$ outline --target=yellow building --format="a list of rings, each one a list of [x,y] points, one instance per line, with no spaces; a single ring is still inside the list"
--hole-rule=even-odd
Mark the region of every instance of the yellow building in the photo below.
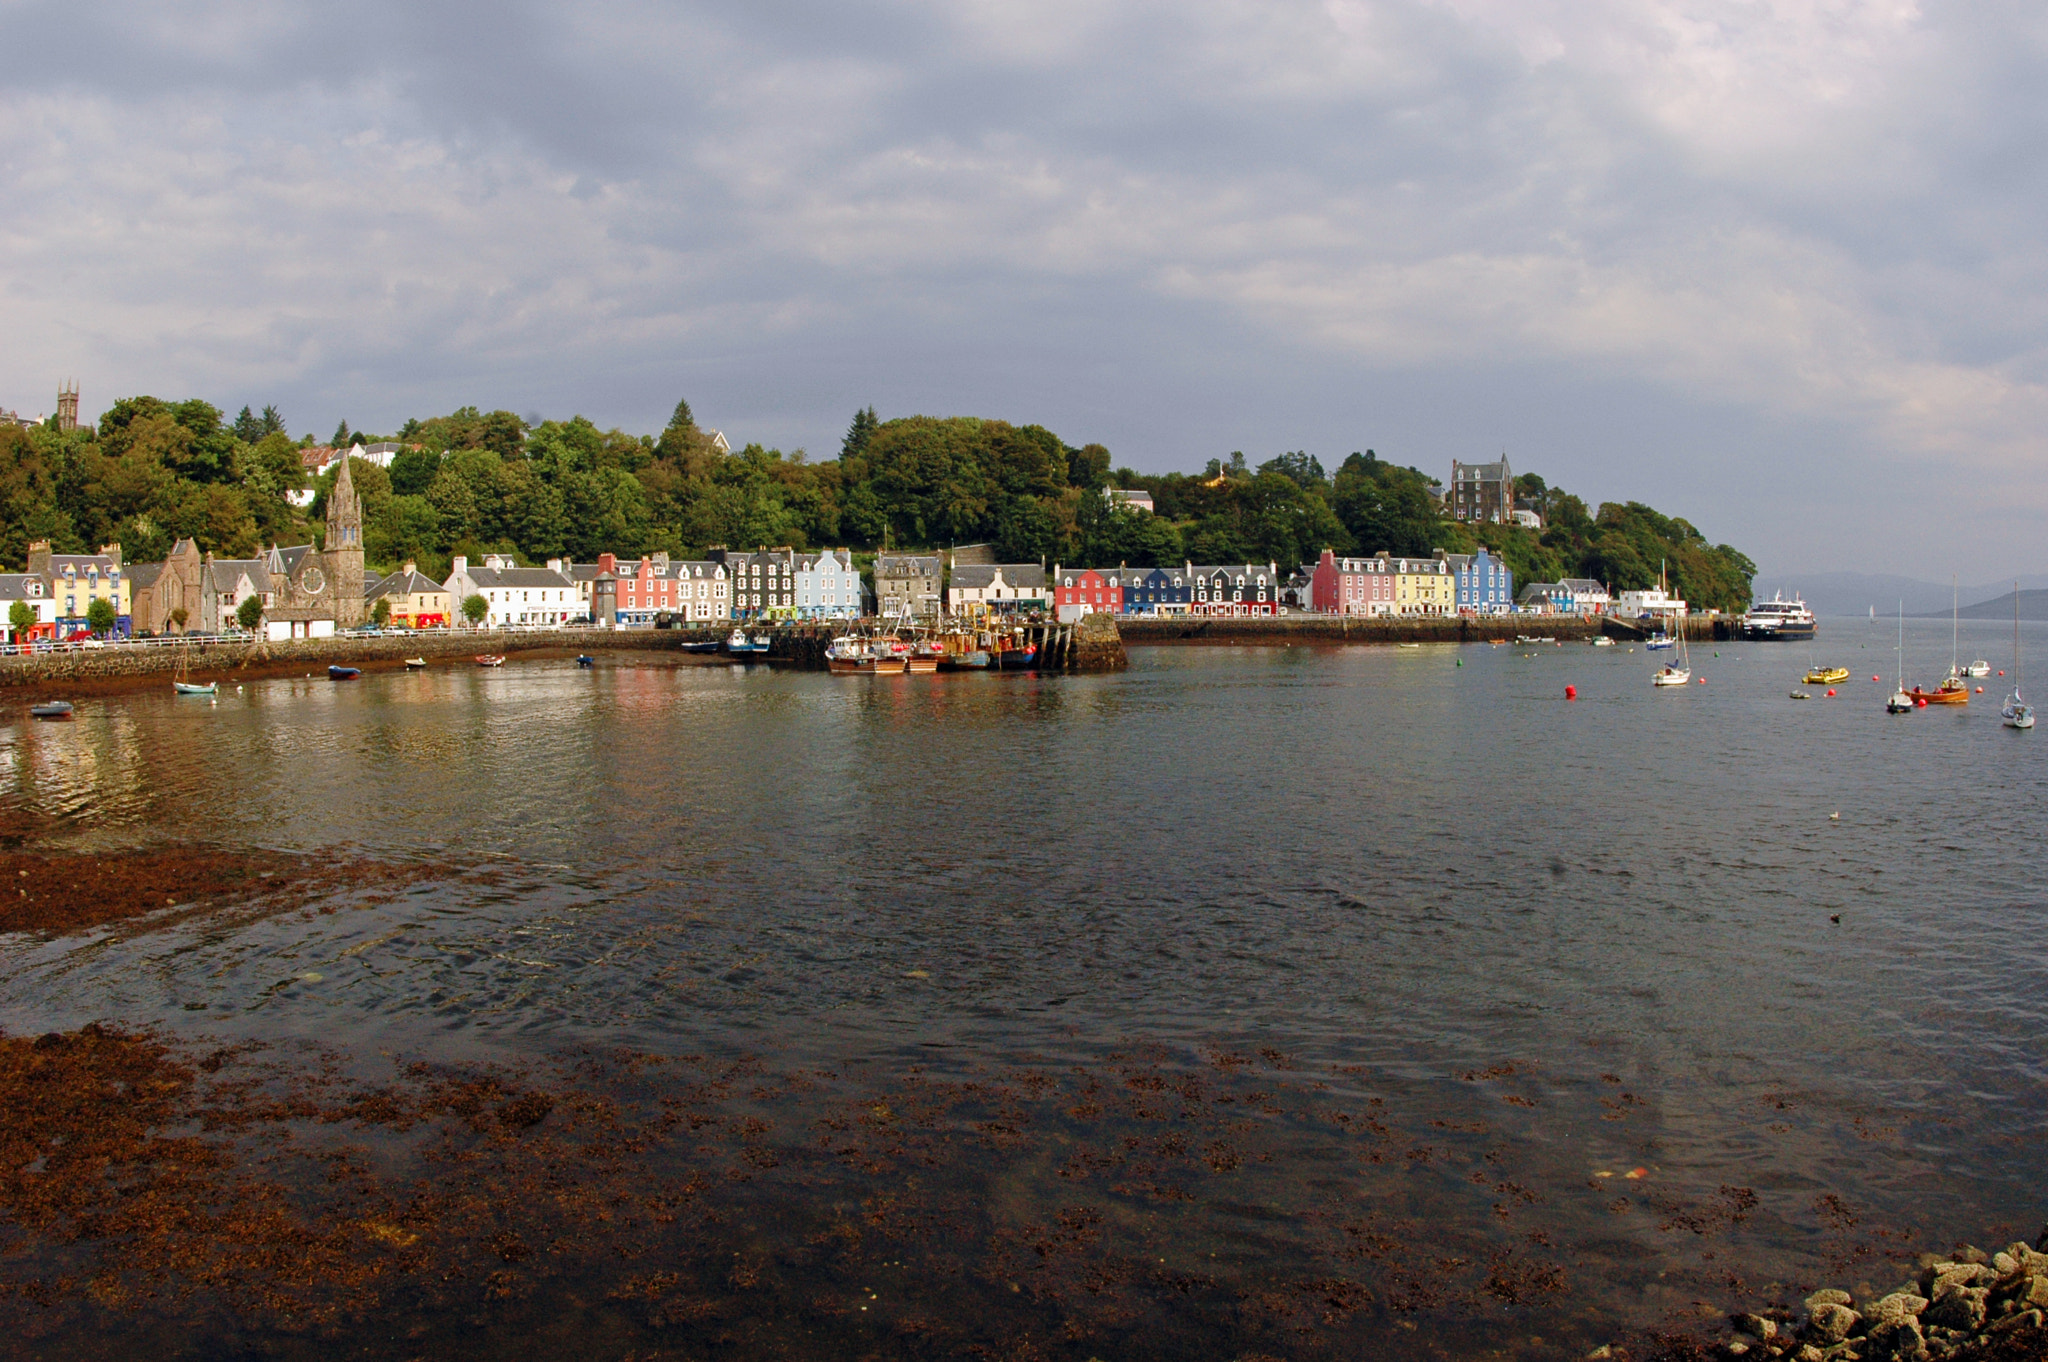
[[[1383,552],[1379,557],[1388,560],[1387,568],[1394,576],[1393,614],[1404,616],[1447,616],[1456,614],[1455,574],[1443,556],[1431,558],[1391,558]]]
[[[98,554],[52,554],[49,541],[36,541],[29,545],[27,572],[42,579],[55,608],[59,638],[87,628],[87,615],[92,599],[106,599],[113,605],[116,618],[114,633],[124,637],[132,632],[130,582],[123,570],[120,545],[103,546]]]
[[[390,603],[389,622],[395,626],[416,628],[445,627],[451,623],[452,602],[450,594],[443,585],[419,573],[415,563],[408,561],[402,569],[377,582],[366,591],[365,607],[374,612],[375,603],[381,599]]]

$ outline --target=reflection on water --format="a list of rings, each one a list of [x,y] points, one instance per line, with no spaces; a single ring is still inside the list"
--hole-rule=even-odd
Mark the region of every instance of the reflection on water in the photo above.
[[[82,702],[72,725],[0,726],[5,795],[83,847],[189,835],[305,851],[351,843],[399,860],[457,854],[494,868],[487,881],[428,882],[376,907],[100,939],[6,942],[0,1025],[13,1033],[116,1017],[209,1036],[290,1037],[453,1060],[547,1057],[587,1043],[889,1073],[1026,1064],[1093,1071],[1137,1043],[1180,1057],[1274,1047],[1312,1075],[1289,1101],[1324,1123],[1371,1091],[1388,1098],[1402,1147],[1466,1139],[1472,1122],[1501,1133],[1512,1180],[1546,1198],[1547,1231],[1606,1283],[1574,1282],[1608,1319],[1643,1323],[1676,1302],[1639,1281],[1648,1270],[1699,1274],[1704,1251],[1742,1257],[1757,1284],[1823,1276],[1840,1205],[1923,1244],[2037,1229],[2048,1207],[2037,1173],[2048,1106],[2048,977],[2037,866],[2048,766],[2036,736],[2002,729],[1992,688],[1965,711],[1885,717],[1890,634],[1832,621],[1817,651],[1857,672],[1836,701],[1788,702],[1808,650],[1732,643],[1694,652],[1705,686],[1653,693],[1648,656],[1623,649],[1141,650],[1117,677],[838,677],[620,661],[258,682],[209,704],[154,694]],[[1502,1193],[1454,1197],[1445,1184],[1416,1208],[1478,1237]],[[1273,1129],[1264,1150],[1309,1185],[1325,1144]],[[1909,652],[1946,658],[1948,626],[1909,626]],[[1312,1200],[1272,1195],[1291,1220],[1274,1244],[1310,1231]],[[2003,659],[2007,631],[1966,628],[1965,653]],[[1060,1179],[1031,1174],[1012,1196],[1055,1199]],[[1625,1199],[1592,1190],[1636,1167],[1646,1175]],[[1393,1196],[1377,1173],[1343,1195]]]

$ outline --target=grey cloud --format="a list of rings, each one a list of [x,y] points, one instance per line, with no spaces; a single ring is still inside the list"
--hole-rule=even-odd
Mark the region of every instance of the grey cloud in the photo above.
[[[54,362],[128,389],[172,386],[375,426],[471,400],[654,426],[680,392],[737,434],[828,451],[854,405],[1028,416],[1145,466],[1185,466],[1220,452],[1375,448],[1425,467],[1499,447],[1593,496],[1644,496],[1787,568],[1823,552],[1812,540],[1937,545],[1980,521],[1986,481],[2014,486],[2003,540],[1969,533],[1994,574],[2040,510],[2042,248],[2043,19],[2019,4],[1920,12],[1900,3],[1471,0],[1299,3],[971,3],[144,5],[91,1],[0,8],[0,44],[67,58],[16,66],[0,93],[0,156],[23,191],[0,294],[36,338],[0,341],[17,374]],[[1792,482],[1796,515],[1744,494],[1756,477]],[[1913,471],[1938,452],[1964,472],[1961,487],[1928,487]]]

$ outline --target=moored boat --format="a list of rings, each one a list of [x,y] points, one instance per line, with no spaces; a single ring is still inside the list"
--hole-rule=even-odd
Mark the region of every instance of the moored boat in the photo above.
[[[1760,641],[1811,640],[1816,634],[1816,617],[1797,594],[1789,601],[1784,599],[1781,593],[1775,593],[1770,602],[1754,602],[1741,620],[1741,633],[1744,638]]]
[[[428,666],[425,657],[406,658],[404,664],[407,670],[423,670]]]
[[[594,657],[588,654],[578,655],[576,660],[578,667],[587,669],[594,666]]]
[[[1676,640],[1667,633],[1660,631],[1649,638],[1645,644],[1646,650],[1651,651],[1667,650],[1676,646]]]
[[[501,667],[506,660],[505,655],[491,654],[476,655],[474,660],[479,667],[492,668]]]
[[[1916,706],[1912,696],[1905,691],[1903,681],[1903,614],[1901,601],[1899,609],[1899,631],[1896,660],[1897,678],[1894,691],[1887,699],[1886,709],[1889,714],[1909,714]]]
[[[1689,653],[1683,623],[1681,618],[1676,641],[1681,655],[1676,661],[1665,665],[1653,675],[1653,685],[1657,687],[1683,687],[1691,682]]]
[[[751,637],[742,629],[735,628],[725,642],[725,650],[730,654],[736,656],[748,656],[758,654],[766,654],[769,650],[771,640],[765,635]]]
[[[328,667],[329,680],[340,681],[359,679],[361,673],[358,667],[335,664]]]
[[[33,718],[43,720],[67,720],[73,717],[73,706],[69,701],[57,700],[30,705],[29,712]]]
[[[1988,677],[1991,673],[1991,667],[1988,661],[1980,659],[1972,662],[1961,668],[1961,672],[1965,676],[1973,678],[1981,678]]]
[[[1828,667],[1812,666],[1808,670],[1802,680],[1806,684],[1831,685],[1847,680],[1850,674],[1846,667]]]
[[[2033,706],[2023,698],[2021,687],[2021,661],[2019,633],[2019,586],[2016,580],[2014,591],[2013,687],[2000,713],[2004,726],[2020,730],[2030,730],[2034,727],[2035,719]]]
[[[181,696],[212,696],[217,694],[218,682],[200,684],[174,680],[174,692]]]
[[[875,671],[875,657],[864,638],[854,634],[846,634],[834,639],[827,647],[825,654],[828,672],[835,675],[872,675]]]

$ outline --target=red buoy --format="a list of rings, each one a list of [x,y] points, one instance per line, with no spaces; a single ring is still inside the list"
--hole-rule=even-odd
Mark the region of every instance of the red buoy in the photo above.
[[[1915,708],[1925,708],[1928,702],[1924,697],[1915,697]]]
[[[1565,688],[1565,698],[1568,700],[1574,700],[1578,697],[1575,685],[1568,684]]]
[[[1830,687],[1826,692],[1826,698],[1836,698],[1836,690]]]
[[[1976,688],[1976,693],[1980,695],[1984,693],[1984,689],[1981,685]]]
[[[1878,675],[1874,675],[1870,678],[1873,683],[1877,683],[1880,679]]]

